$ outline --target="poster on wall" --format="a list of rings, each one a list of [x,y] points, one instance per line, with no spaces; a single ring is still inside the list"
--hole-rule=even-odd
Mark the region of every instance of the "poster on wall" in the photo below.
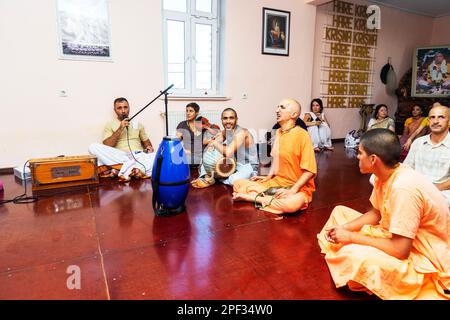
[[[64,59],[87,60],[98,60],[111,61],[111,47],[110,24],[107,0],[57,0],[58,43],[60,58]]]
[[[437,46],[416,48],[414,55],[412,77],[411,96],[416,97],[446,97],[450,96],[450,45],[445,46]]]

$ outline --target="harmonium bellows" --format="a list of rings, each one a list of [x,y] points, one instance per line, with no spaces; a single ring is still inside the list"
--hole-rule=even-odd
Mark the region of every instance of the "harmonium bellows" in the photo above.
[[[58,188],[96,184],[98,184],[97,158],[95,156],[87,155],[80,156],[70,156],[46,158],[37,158],[28,160],[31,173],[32,183],[32,190],[34,191]]]

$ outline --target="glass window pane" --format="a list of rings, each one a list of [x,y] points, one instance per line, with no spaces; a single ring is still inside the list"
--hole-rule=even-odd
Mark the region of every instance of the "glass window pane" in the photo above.
[[[184,88],[185,86],[184,80],[185,68],[185,43],[184,30],[185,26],[183,21],[167,20],[167,52],[168,84],[174,83],[176,88]]]
[[[168,85],[174,84],[174,88],[180,89],[184,89],[185,88],[185,84],[184,73],[183,74],[179,73],[168,73]]]
[[[175,73],[183,73],[184,71],[184,63],[170,63],[168,67],[168,72]]]
[[[211,89],[212,85],[212,25],[196,24],[196,58],[195,56],[196,64],[196,88],[201,89]]]
[[[196,11],[208,12],[211,13],[212,11],[212,0],[196,0]]]
[[[163,0],[163,9],[165,10],[169,10],[182,12],[186,12],[187,10],[186,0]]]

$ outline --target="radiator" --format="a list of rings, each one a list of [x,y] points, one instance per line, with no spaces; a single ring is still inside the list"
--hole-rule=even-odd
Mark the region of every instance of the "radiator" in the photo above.
[[[175,135],[176,133],[176,128],[178,124],[186,119],[185,111],[184,110],[182,111],[169,111],[168,114],[169,115],[168,120],[168,131],[169,135]],[[209,120],[211,124],[216,124],[220,126],[221,126],[221,112],[218,110],[203,110],[198,114],[205,117]]]

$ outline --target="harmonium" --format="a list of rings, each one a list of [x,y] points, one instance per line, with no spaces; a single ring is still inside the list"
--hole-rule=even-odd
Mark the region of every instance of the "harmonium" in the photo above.
[[[29,164],[32,182],[32,190],[35,191],[59,188],[97,184],[99,183],[97,167],[97,159],[95,156],[85,155],[80,156],[66,156],[47,158],[37,158],[29,160]]]

